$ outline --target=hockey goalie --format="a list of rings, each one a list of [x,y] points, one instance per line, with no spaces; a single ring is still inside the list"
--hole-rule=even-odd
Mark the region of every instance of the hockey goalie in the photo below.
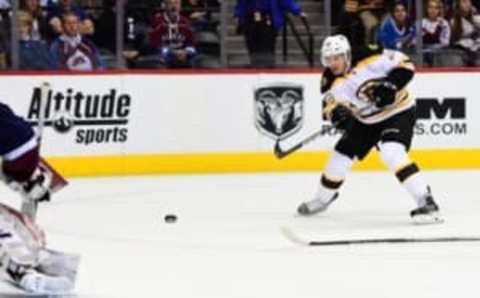
[[[394,172],[399,181],[413,198],[417,206],[409,213],[415,223],[435,223],[442,222],[439,212],[439,208],[434,199],[430,188],[424,180],[416,163],[409,159],[408,153],[411,144],[416,117],[415,112],[415,100],[405,88],[414,76],[414,66],[409,57],[397,51],[379,49],[375,51],[366,50],[353,54],[347,37],[340,35],[334,35],[325,39],[322,48],[322,63],[325,68],[321,85],[321,92],[325,94],[323,100],[325,117],[338,129],[344,133],[337,143],[322,176],[318,190],[312,200],[301,204],[297,211],[302,215],[308,215],[324,211],[339,195],[339,190],[355,160],[362,160],[374,146],[389,169]]]
[[[40,227],[33,222],[36,210],[36,205],[40,202],[49,200],[52,192],[56,189],[60,188],[66,183],[39,157],[39,150],[38,139],[30,124],[16,114],[6,105],[0,103],[0,144],[1,178],[12,190],[19,193],[23,201],[22,205],[23,213],[8,206],[0,203],[0,271],[10,282],[24,290],[33,293],[51,295],[68,293],[73,289],[79,260],[78,256],[54,251],[47,248],[44,233]]]

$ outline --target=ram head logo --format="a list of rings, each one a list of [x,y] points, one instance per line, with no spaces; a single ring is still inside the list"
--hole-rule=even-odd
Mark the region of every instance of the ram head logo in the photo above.
[[[255,88],[255,125],[260,132],[276,140],[284,139],[296,133],[301,127],[303,123],[303,87],[299,85],[287,83],[275,83]]]

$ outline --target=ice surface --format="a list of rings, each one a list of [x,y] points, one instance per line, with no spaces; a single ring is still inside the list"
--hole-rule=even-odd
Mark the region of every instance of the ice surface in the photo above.
[[[479,294],[480,258],[480,243],[397,244],[327,247],[301,247],[290,242],[280,234],[280,226],[287,226],[302,237],[312,240],[389,237],[480,236],[480,201],[477,184],[480,179],[480,171],[433,171],[424,173],[431,185],[446,221],[443,225],[413,226],[408,216],[415,203],[388,172],[352,173],[344,185],[341,196],[325,214],[304,218],[295,215],[297,204],[311,197],[319,180],[319,173],[288,174],[138,177],[76,179],[50,203],[40,206],[37,220],[45,228],[49,245],[54,249],[81,253],[82,257],[75,297],[206,297],[210,298],[251,297],[317,297],[475,297]],[[23,297],[10,295],[21,293],[4,284],[0,284],[0,297]],[[3,187],[0,192],[4,202],[17,204],[16,195]],[[178,214],[178,223],[166,224],[162,218],[169,213]]]

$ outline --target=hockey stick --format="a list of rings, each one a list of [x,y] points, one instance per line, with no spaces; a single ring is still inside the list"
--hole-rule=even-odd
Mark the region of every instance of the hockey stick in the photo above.
[[[327,127],[323,127],[319,130],[315,132],[288,149],[284,150],[280,147],[280,140],[277,140],[274,147],[274,154],[279,160],[299,150],[314,140],[318,137],[328,132],[335,128],[332,126]],[[366,110],[370,109],[375,104],[371,104],[355,111],[354,114],[355,116],[360,114]]]
[[[47,82],[42,82],[40,89],[40,101],[39,110],[36,133],[37,143],[39,150],[40,155],[40,151],[45,121],[46,105],[48,97],[48,94],[50,90],[50,84]],[[22,203],[21,210],[22,212],[30,217],[32,221],[35,221],[38,206],[38,202],[34,200],[28,199],[24,199]],[[39,161],[42,162],[42,159]]]
[[[334,128],[333,126],[329,126],[327,127],[322,127],[322,129],[315,132],[301,141],[290,148],[285,150],[281,150],[283,149],[280,147],[280,140],[277,140],[274,147],[274,152],[275,156],[279,159],[281,159],[299,150],[309,143],[316,139],[318,137],[326,133]]]
[[[46,106],[48,98],[48,94],[50,91],[51,87],[49,83],[47,82],[43,82],[41,86],[41,93],[40,105],[39,107],[40,111],[38,117],[37,136],[37,140],[39,148],[41,147],[42,138],[43,136],[43,132],[45,124]]]
[[[281,230],[282,234],[289,240],[296,244],[304,246],[336,246],[357,245],[380,244],[389,244],[422,243],[441,243],[464,242],[480,242],[480,237],[439,237],[417,238],[378,238],[356,239],[336,240],[320,241],[316,241],[306,240],[301,238],[286,227],[282,227]]]

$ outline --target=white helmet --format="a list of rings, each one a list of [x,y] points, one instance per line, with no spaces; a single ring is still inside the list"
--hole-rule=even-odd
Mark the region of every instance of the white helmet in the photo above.
[[[321,62],[324,67],[329,67],[328,58],[337,55],[344,54],[347,64],[347,68],[349,68],[351,63],[351,47],[349,42],[347,38],[343,35],[335,35],[327,37],[324,41],[322,45],[321,54]]]

